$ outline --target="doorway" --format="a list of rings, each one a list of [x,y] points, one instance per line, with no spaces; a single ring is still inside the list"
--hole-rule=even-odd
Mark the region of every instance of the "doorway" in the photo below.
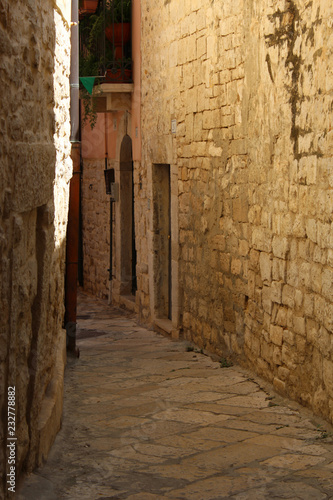
[[[136,265],[137,261],[135,239],[135,218],[134,211],[135,207],[134,200],[134,182],[132,152],[132,142],[129,136],[125,135],[121,144],[120,153],[119,175],[120,197],[120,234],[121,244],[120,249],[121,271],[121,279],[120,294],[126,296],[131,295],[135,295],[137,288]]]
[[[166,164],[155,164],[153,167],[153,225],[154,250],[154,277],[155,299],[155,311],[157,318],[172,319],[172,262],[171,219],[170,165]]]

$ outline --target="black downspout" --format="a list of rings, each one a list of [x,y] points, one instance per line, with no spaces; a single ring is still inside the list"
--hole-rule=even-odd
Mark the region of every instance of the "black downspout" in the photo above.
[[[113,277],[113,202],[114,204],[112,197],[110,199],[110,260],[109,277],[109,281],[112,281]]]
[[[68,218],[66,249],[66,273],[65,296],[65,325],[67,337],[67,350],[73,354],[78,355],[78,350],[76,347],[76,322],[77,300],[78,258],[79,230],[80,181],[81,173],[80,163],[79,108],[79,23],[78,0],[71,0],[71,61],[70,84],[70,109],[71,131],[70,141],[71,143],[71,154],[73,165],[73,175],[70,182],[69,209]]]

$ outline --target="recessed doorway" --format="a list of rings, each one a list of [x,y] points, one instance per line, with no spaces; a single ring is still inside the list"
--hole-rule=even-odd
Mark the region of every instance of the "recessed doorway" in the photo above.
[[[172,246],[171,235],[171,210],[170,165],[166,164],[155,164],[153,167],[153,235],[154,255],[154,277],[155,299],[155,314],[157,318],[172,319],[172,269],[171,250]]]
[[[129,136],[125,135],[122,142],[120,150],[119,178],[120,194],[120,223],[121,245],[120,251],[121,269],[121,280],[120,295],[135,295],[137,288],[136,265],[137,259],[136,254],[134,212],[134,188],[133,171],[132,148],[132,142]]]

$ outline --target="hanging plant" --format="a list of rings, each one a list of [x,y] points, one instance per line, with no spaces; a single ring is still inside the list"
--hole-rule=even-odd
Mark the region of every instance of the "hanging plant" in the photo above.
[[[83,108],[83,114],[81,122],[83,127],[89,123],[91,130],[95,127],[97,120],[97,95],[101,93],[99,81],[94,88],[93,96],[84,86],[80,91],[80,99],[82,100]]]

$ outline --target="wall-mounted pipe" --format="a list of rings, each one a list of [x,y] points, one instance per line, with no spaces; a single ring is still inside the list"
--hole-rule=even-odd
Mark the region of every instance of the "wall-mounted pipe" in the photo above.
[[[71,137],[70,139],[71,143],[79,142],[79,70],[79,23],[78,0],[72,0],[72,11],[71,15],[72,19],[71,26],[71,58],[70,81],[70,108],[71,130]]]
[[[80,130],[79,113],[79,27],[78,0],[72,0],[71,45],[71,63],[70,86],[70,105],[71,135],[70,139],[72,147],[71,153],[73,165],[73,174],[70,184],[69,207],[66,246],[66,269],[65,292],[65,325],[67,337],[67,348],[69,352],[79,355],[78,349],[76,347],[76,322],[77,300],[78,258],[79,230],[80,185],[81,168],[80,167],[80,138],[79,134]]]

